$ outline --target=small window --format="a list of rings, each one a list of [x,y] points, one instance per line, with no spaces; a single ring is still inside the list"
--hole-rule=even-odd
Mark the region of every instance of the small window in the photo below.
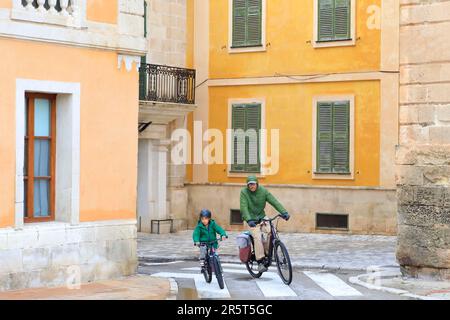
[[[318,0],[318,40],[319,42],[334,41],[351,40],[351,0]]]
[[[242,215],[241,214],[240,210],[233,209],[231,210],[230,211],[230,224],[233,225],[242,225],[243,223]]]
[[[262,46],[262,0],[233,0],[233,5],[232,40],[232,47],[234,48],[249,47]]]
[[[348,220],[348,215],[346,214],[335,214],[317,213],[316,216],[316,229],[321,230],[319,229],[330,230],[347,230],[349,229]]]

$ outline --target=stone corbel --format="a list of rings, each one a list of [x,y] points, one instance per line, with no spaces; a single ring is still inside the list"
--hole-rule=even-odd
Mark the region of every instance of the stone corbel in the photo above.
[[[132,70],[133,66],[133,61],[136,65],[136,69],[139,73],[139,69],[141,64],[141,57],[137,56],[133,56],[120,54],[118,56],[118,69],[121,69],[123,65],[123,62],[125,62],[125,67],[128,72],[129,72]]]

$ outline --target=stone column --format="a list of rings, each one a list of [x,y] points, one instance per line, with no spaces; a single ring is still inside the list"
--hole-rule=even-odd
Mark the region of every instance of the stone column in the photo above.
[[[450,103],[450,42],[448,38],[450,31],[450,2],[432,0],[419,2],[411,0],[404,0],[401,8],[400,57],[401,61],[400,90],[400,132],[399,137],[400,145],[397,150],[397,176],[399,211],[399,234],[397,258],[405,274],[416,277],[430,277],[450,280]]]
[[[170,210],[171,217],[174,219],[174,228],[176,231],[181,230],[185,230],[187,227],[187,211],[188,195],[185,187],[186,169],[186,165],[175,165],[171,159],[169,166],[169,188]],[[187,117],[181,117],[170,124],[170,133],[177,129],[187,129]]]

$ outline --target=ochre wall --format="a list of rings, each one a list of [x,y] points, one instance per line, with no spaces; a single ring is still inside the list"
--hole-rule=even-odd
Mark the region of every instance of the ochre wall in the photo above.
[[[10,0],[0,0],[0,8],[11,8],[12,6],[12,1]]]
[[[87,0],[87,19],[91,21],[115,24],[117,23],[118,9],[118,0]]]
[[[228,48],[229,9],[228,0],[210,1],[210,33],[210,78],[227,78],[265,76],[272,76],[276,74],[308,74],[378,70],[380,66],[380,51],[381,31],[376,29],[370,30],[366,26],[368,15],[367,10],[370,5],[381,5],[381,0],[356,0],[356,46],[325,48],[314,48],[310,42],[313,38],[314,14],[313,1],[284,0],[280,1],[267,1],[267,10],[266,43],[270,43],[266,52],[238,53],[229,54]]]
[[[117,23],[118,9],[118,0],[87,0],[87,19],[91,21],[98,22],[106,23],[115,24]],[[0,8],[12,8],[12,2],[17,0],[0,0]]]
[[[228,123],[228,99],[260,98],[265,99],[266,107],[266,129],[280,129],[280,169],[278,175],[268,176],[262,181],[265,183],[288,184],[327,185],[356,186],[379,186],[380,158],[380,86],[379,81],[360,81],[353,82],[271,85],[228,87],[210,87],[210,106],[209,127],[219,129],[225,134],[225,130],[230,127]],[[313,139],[313,97],[322,95],[355,95],[355,179],[351,181],[345,180],[318,180],[312,179],[313,163],[312,157]],[[227,165],[209,165],[209,181],[214,183],[239,182],[244,182],[243,178],[228,177]],[[270,152],[270,142],[267,150]]]
[[[132,72],[117,68],[117,54],[113,52],[69,47],[16,40],[0,39],[0,52],[2,52],[0,66],[0,147],[0,227],[12,226],[14,221],[15,183],[15,128],[16,78],[81,83],[81,167],[80,190],[80,221],[112,220],[117,219],[135,219],[137,172],[138,75],[134,68]]]

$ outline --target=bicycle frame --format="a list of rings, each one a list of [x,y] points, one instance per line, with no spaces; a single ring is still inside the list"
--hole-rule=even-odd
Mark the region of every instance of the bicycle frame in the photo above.
[[[279,238],[277,229],[274,225],[273,221],[281,217],[278,214],[275,218],[271,219],[263,219],[262,223],[268,223],[270,227],[270,235],[271,239],[270,240],[268,256],[267,257],[269,261],[268,263],[269,267],[272,264],[275,245],[278,240],[279,242]]]

